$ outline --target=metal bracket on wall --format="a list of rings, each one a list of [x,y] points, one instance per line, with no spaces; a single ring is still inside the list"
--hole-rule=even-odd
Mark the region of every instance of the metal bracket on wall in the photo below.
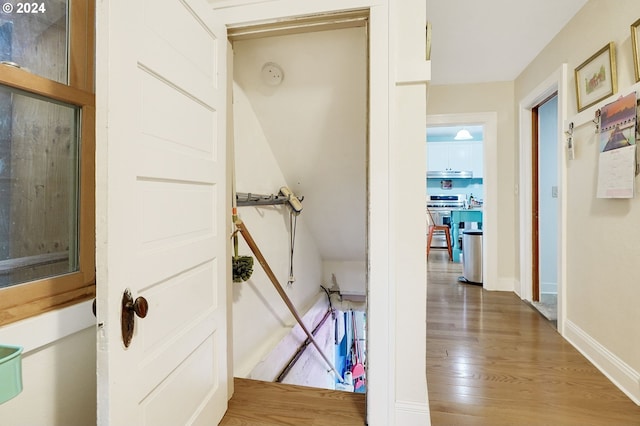
[[[289,202],[292,196],[293,195],[276,195],[272,194],[268,195],[255,194],[251,193],[236,193],[237,206],[246,206],[269,205],[276,205],[285,204]],[[304,198],[302,195],[301,197],[297,197],[301,202]]]

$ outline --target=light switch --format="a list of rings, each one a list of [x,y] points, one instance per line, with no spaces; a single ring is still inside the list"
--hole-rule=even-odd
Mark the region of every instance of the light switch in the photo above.
[[[552,198],[558,198],[558,187],[556,186],[552,186]]]

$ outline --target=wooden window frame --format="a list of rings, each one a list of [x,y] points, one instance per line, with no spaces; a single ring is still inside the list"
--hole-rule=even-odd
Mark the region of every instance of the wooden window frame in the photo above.
[[[4,325],[87,300],[95,297],[95,99],[94,80],[95,0],[69,0],[69,43],[68,48],[69,84],[63,84],[8,65],[0,65],[0,84],[54,100],[60,101],[80,108],[80,163],[79,220],[79,270],[75,272],[15,285],[0,289],[0,326]]]

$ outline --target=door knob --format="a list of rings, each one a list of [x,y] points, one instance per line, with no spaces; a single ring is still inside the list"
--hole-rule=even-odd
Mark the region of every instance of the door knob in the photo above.
[[[125,347],[129,347],[132,339],[135,326],[135,316],[142,318],[146,318],[148,311],[148,301],[143,297],[139,297],[134,300],[129,289],[126,289],[123,295],[122,302],[121,324],[122,336]]]

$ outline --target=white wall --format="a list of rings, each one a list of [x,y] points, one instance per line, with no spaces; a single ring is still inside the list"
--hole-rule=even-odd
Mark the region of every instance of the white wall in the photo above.
[[[313,344],[309,344],[304,352],[291,369],[283,381],[285,383],[330,389],[334,389],[335,377]],[[300,326],[296,325],[287,336],[282,339],[275,348],[256,365],[247,378],[266,381],[275,381],[280,373],[307,337]],[[318,330],[314,338],[330,361],[335,362],[334,322],[331,315]],[[329,308],[326,293],[319,294],[315,302],[307,312],[303,319],[308,330],[312,331],[320,322]]]
[[[389,325],[393,332],[394,339],[391,345],[394,351],[395,399],[394,425],[429,425],[429,409],[426,378],[426,298],[427,290],[425,249],[426,245],[425,199],[426,153],[425,134],[427,115],[427,84],[430,77],[430,64],[424,59],[425,46],[426,2],[414,1],[394,2],[390,3],[391,13],[391,49],[390,61],[394,85],[391,96],[392,108],[389,155],[390,194],[388,211],[390,215],[389,284],[391,288],[392,316]],[[370,320],[370,336],[379,331]],[[374,61],[372,67],[378,66]]]
[[[596,199],[596,177],[598,157],[598,144],[593,125],[588,123],[575,130],[576,159],[567,161],[563,170],[566,174],[566,192],[560,196],[565,198],[568,219],[565,231],[567,240],[566,279],[566,337],[591,359],[630,396],[640,404],[640,340],[634,337],[640,335],[640,310],[636,307],[640,296],[640,288],[637,284],[635,268],[638,262],[638,241],[640,237],[640,202],[638,197],[626,200]],[[630,36],[630,26],[640,15],[640,3],[636,0],[591,0],[584,7],[537,57],[515,82],[516,102],[524,98],[564,62],[568,63],[569,79],[568,117],[571,121],[577,112],[574,88],[573,70],[610,41],[615,42],[618,82],[620,93],[612,97],[628,93],[628,89],[635,81]]]
[[[320,291],[322,268],[320,256],[306,225],[304,209],[298,219],[294,256],[294,267],[295,283],[287,285],[289,274],[289,207],[281,206],[239,207],[238,212],[281,284],[300,313],[304,314]],[[296,322],[254,256],[254,271],[250,281],[233,284],[233,333],[234,375],[245,378],[254,367],[290,330]],[[288,186],[275,159],[255,113],[242,88],[237,83],[234,87],[234,130],[237,191],[264,194],[278,193],[280,186]],[[240,236],[239,255],[252,255],[250,249]]]
[[[366,184],[367,98],[366,87],[367,51],[366,32],[364,27],[351,28],[258,38],[234,42],[234,64],[236,81],[248,97],[280,170],[294,192],[305,197],[303,218],[314,238],[325,265],[325,285],[333,285],[326,278],[331,278],[332,274],[340,275],[339,287],[365,294],[365,279],[349,280],[365,276]],[[266,62],[276,63],[283,69],[284,79],[280,85],[270,87],[261,80],[261,69]]]
[[[326,287],[330,288],[337,286],[343,294],[362,295],[363,297],[366,293],[366,263],[363,261],[330,261],[325,260],[323,263],[323,282]]]
[[[0,343],[22,346],[24,350],[22,363],[23,391],[16,397],[0,405],[0,423],[4,426],[32,426],[36,425],[59,426],[84,426],[96,423],[96,379],[95,372],[96,362],[95,347],[96,343],[95,328],[91,325],[95,320],[92,315],[90,301],[60,310],[51,312],[0,328]]]

